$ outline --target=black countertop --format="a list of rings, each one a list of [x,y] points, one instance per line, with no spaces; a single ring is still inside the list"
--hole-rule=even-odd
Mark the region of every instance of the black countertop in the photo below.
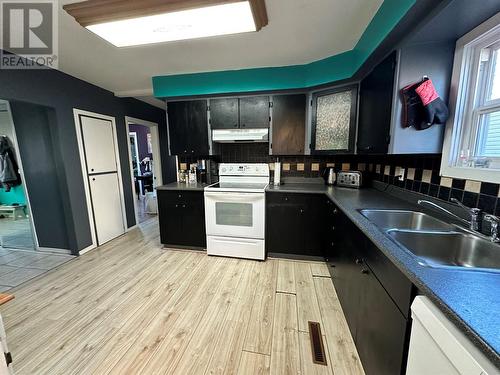
[[[420,292],[432,300],[446,315],[485,355],[496,367],[500,368],[500,273],[436,268],[432,268],[420,265],[412,255],[397,244],[383,231],[362,215],[358,210],[364,208],[376,208],[411,209],[423,212],[422,207],[413,204],[387,193],[371,188],[353,189],[337,187],[329,187],[323,184],[303,183],[291,183],[283,185],[268,187],[267,192],[310,193],[325,193],[398,268],[416,285]]]
[[[174,182],[169,184],[159,186],[155,189],[160,190],[175,190],[196,191],[203,191],[206,186],[210,185],[206,183],[196,183],[192,184],[184,183]]]

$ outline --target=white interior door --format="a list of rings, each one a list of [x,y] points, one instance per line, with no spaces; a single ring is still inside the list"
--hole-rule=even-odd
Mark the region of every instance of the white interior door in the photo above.
[[[100,245],[124,233],[125,229],[123,223],[123,216],[121,204],[120,187],[117,173],[105,173],[107,174],[90,175],[89,180],[90,188],[98,243]]]
[[[83,116],[81,118],[81,125],[85,151],[85,155],[87,164],[87,170],[89,174],[96,173],[111,172],[117,170],[117,166],[114,140],[113,123],[109,120]]]
[[[116,143],[116,132],[113,118],[104,116],[100,119],[97,114],[95,116],[79,115],[79,127],[81,138],[81,152],[83,151],[85,162],[86,177],[88,184],[88,192],[89,198],[88,202],[91,206],[91,223],[95,230],[96,245],[101,245],[110,240],[117,237],[125,232],[125,221],[120,173],[119,168],[118,151]]]

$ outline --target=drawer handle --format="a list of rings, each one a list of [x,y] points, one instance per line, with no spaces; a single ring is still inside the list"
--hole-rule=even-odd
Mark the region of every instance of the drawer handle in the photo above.
[[[361,273],[364,274],[369,274],[369,270],[367,269],[362,269]]]
[[[355,260],[356,265],[357,264],[362,264],[363,263],[362,259],[358,258]]]

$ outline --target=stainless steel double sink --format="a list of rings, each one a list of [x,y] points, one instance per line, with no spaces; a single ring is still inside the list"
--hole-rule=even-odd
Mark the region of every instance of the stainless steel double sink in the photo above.
[[[482,236],[470,232],[456,225],[447,223],[422,212],[407,210],[373,209],[362,209],[361,214],[383,230],[399,244],[413,255],[421,265],[430,267],[455,268],[496,272],[500,272],[500,245],[491,242]]]

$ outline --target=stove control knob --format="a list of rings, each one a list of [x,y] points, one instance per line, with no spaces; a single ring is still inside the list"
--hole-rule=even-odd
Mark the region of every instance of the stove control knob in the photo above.
[[[221,170],[222,173],[225,173],[226,172],[226,168],[224,166]]]

